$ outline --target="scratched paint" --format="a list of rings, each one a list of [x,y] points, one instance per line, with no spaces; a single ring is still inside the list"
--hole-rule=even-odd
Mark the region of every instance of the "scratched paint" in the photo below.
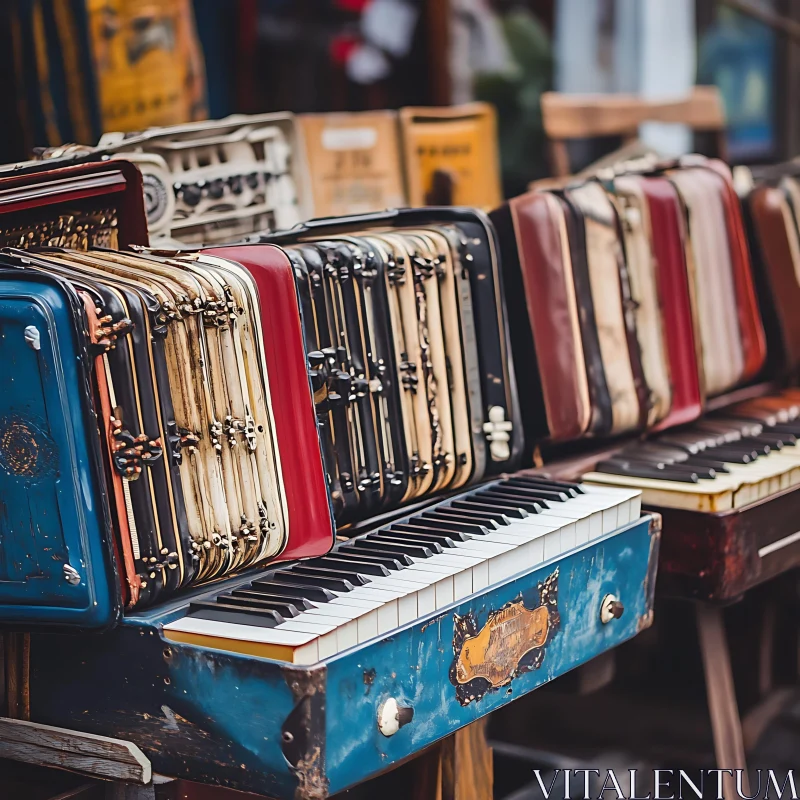
[[[51,624],[100,629],[109,625],[118,617],[118,591],[108,552],[110,528],[105,512],[98,513],[93,505],[103,494],[99,448],[88,377],[88,360],[75,331],[83,329],[76,295],[58,280],[26,271],[4,269],[0,256],[0,364],[14,363],[14,370],[0,369],[0,535],[2,543],[0,558],[0,623]],[[81,577],[76,585],[64,580],[64,564],[69,563]],[[25,335],[36,329],[38,349],[31,346]]]
[[[160,627],[181,612],[180,602],[127,617],[118,629],[100,636],[35,635],[32,639],[32,719],[43,723],[132,740],[147,754],[157,772],[281,798],[319,798],[364,780],[443,737],[634,636],[651,618],[658,536],[651,535],[648,518],[445,609],[313,667],[301,667],[165,641]],[[541,586],[557,571],[559,628],[548,642],[538,668],[523,672],[463,706],[448,675],[454,656],[454,618],[473,614],[479,630],[505,604],[521,600],[528,610],[542,604]],[[389,696],[414,709],[413,719],[390,738],[377,729],[377,710]],[[616,594],[626,606],[622,618],[602,625],[599,605],[606,594]],[[69,680],[70,692],[63,692],[64,680]]]

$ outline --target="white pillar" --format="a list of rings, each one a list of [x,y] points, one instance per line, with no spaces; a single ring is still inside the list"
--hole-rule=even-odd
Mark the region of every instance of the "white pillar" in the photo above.
[[[674,99],[687,95],[695,84],[696,68],[696,33],[694,0],[642,0],[641,11],[639,56],[640,60],[640,93],[649,99]],[[656,150],[667,155],[677,155],[692,151],[692,132],[684,126],[656,124],[643,125],[640,134],[643,141]]]
[[[696,59],[695,0],[615,0],[613,46],[610,59],[603,58],[600,32],[601,0],[558,0],[555,25],[555,89],[570,93],[615,92],[637,93],[651,99],[671,99],[685,96],[695,84]],[[642,127],[641,136],[648,145],[669,156],[690,151],[692,144],[690,132],[682,126],[648,124]]]

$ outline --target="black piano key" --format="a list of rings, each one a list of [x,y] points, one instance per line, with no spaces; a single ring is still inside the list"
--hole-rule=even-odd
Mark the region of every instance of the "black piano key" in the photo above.
[[[338,571],[340,567],[346,569],[354,569],[359,573],[364,575],[389,576],[391,571],[385,566],[381,564],[367,561],[358,561],[351,559],[338,557],[338,554],[334,553],[330,555],[319,559],[301,562],[315,567],[330,568]]]
[[[612,460],[605,460],[597,463],[595,471],[618,475],[622,475],[659,480],[692,483],[699,483],[699,478],[696,473],[688,472],[675,472],[650,466],[636,465],[629,462],[620,462]]]
[[[248,598],[255,600],[263,599],[267,600],[287,603],[292,605],[299,611],[311,610],[314,606],[307,598],[297,596],[292,596],[288,594],[269,593],[257,591],[249,589],[236,589],[229,592],[233,596]]]
[[[491,530],[495,530],[501,527],[501,524],[490,515],[484,514],[474,511],[467,511],[449,506],[446,507],[440,506],[433,512],[426,512],[418,516],[413,518],[413,522],[422,522],[430,519],[443,521],[447,520],[462,523],[481,525]],[[495,515],[502,519],[502,514]]]
[[[792,422],[788,423],[778,423],[768,428],[769,431],[777,433],[791,435],[796,438],[800,438],[800,424],[796,422]]]
[[[727,446],[714,447],[708,450],[709,454],[726,462],[733,463],[748,464],[757,460],[758,456],[758,452],[753,449],[748,448],[734,449]]]
[[[773,450],[782,450],[785,445],[784,438],[782,435],[768,432],[753,437],[749,440],[759,444],[766,444]]]
[[[244,597],[230,593],[216,596],[216,603],[229,606],[244,607],[256,609],[271,609],[276,611],[286,619],[298,616],[300,611],[297,607],[290,603],[256,598]]]
[[[623,449],[615,455],[619,456],[645,460],[652,458],[660,459],[670,463],[682,462],[690,458],[690,454],[684,449],[655,444],[645,443],[640,443]]]
[[[396,523],[392,525],[392,529],[400,529],[396,526],[403,525],[408,525],[418,527],[435,537],[450,538],[454,543],[466,541],[470,538],[467,534],[457,530],[453,530],[453,532],[444,532],[438,529],[433,529],[425,525],[425,520],[420,517],[413,517],[401,523]],[[454,523],[453,528],[457,527]]]
[[[700,430],[722,438],[722,443],[727,444],[732,444],[742,439],[743,437],[752,435],[758,431],[754,425],[743,420],[734,425],[720,422],[716,424],[710,421],[705,421],[701,420],[696,423],[696,427]]]
[[[234,606],[229,606],[206,601],[192,601],[189,606],[189,615],[193,617],[224,622],[271,628],[284,623],[285,619],[276,611],[269,609],[263,609],[259,610]]]
[[[692,456],[683,463],[687,466],[692,466],[696,465],[702,467],[711,468],[717,473],[729,473],[730,471],[728,466],[722,461],[712,460],[709,455],[708,459],[700,456]]]
[[[425,544],[428,542],[435,542],[442,548],[451,548],[456,547],[456,541],[450,532],[440,531],[432,531],[423,525],[416,525],[413,523],[403,523],[390,526],[392,527],[385,533],[390,537],[398,533],[402,534],[404,540],[407,538]],[[384,533],[380,533],[377,538],[383,537]],[[464,537],[461,541],[466,541],[468,537]]]
[[[758,441],[755,437],[748,437],[750,438],[743,439],[737,444],[748,450],[752,448],[759,456],[767,456],[771,451],[771,446],[767,443]]]
[[[370,542],[370,547],[362,547],[361,544],[363,537],[358,537],[353,544],[341,545],[337,551],[355,554],[359,556],[364,555],[372,555],[384,558],[391,558],[397,561],[404,566],[412,566],[415,562],[409,555],[387,545],[383,547],[372,547]]]
[[[319,575],[302,575],[295,572],[285,571],[281,570],[273,574],[273,580],[279,583],[287,583],[295,585],[325,588],[335,592],[347,592],[352,591],[355,587],[350,581],[343,578]]]
[[[344,559],[373,564],[386,568],[389,573],[402,570],[406,568],[407,564],[401,562],[397,557],[373,555],[367,555],[363,553],[357,552],[351,548],[338,547],[332,554],[338,559]]]
[[[557,491],[541,490],[532,487],[505,486],[496,488],[489,488],[481,491],[487,492],[494,496],[503,497],[511,501],[518,500],[525,500],[529,502],[550,503],[558,503],[565,502],[570,499],[565,493]]]
[[[659,460],[655,458],[635,458],[621,454],[605,460],[609,463],[615,463],[627,470],[638,467],[656,469],[665,473],[678,474],[685,473],[696,474],[699,479],[713,480],[716,476],[716,472],[713,468],[694,464],[688,465],[682,462],[670,462]]]
[[[574,497],[586,493],[580,483],[560,480],[556,480],[542,476],[526,475],[515,476],[514,480],[536,485],[558,491],[564,491]]]
[[[444,552],[445,546],[434,537],[425,535],[425,529],[420,528],[409,530],[383,530],[378,533],[368,534],[366,538],[369,540],[396,544],[397,543],[404,544],[408,543],[427,548],[433,554],[439,554]]]
[[[257,580],[252,583],[250,589],[254,591],[262,589],[267,592],[276,592],[307,599],[308,601],[324,603],[334,599],[335,595],[323,586],[312,585],[295,581],[293,583],[287,576],[278,581],[266,578]]]
[[[537,496],[547,500],[556,500],[562,502],[567,501],[570,497],[567,491],[554,488],[553,489],[535,486],[517,478],[511,478],[505,480],[502,485],[497,488],[504,492],[523,493],[530,496]]]
[[[666,446],[684,451],[689,456],[702,453],[706,448],[705,442],[701,447],[696,441],[687,441],[677,440],[673,437],[665,436],[654,440],[655,442]]]
[[[298,565],[290,567],[287,571],[295,575],[305,577],[328,577],[336,579],[343,578],[352,583],[354,587],[367,584],[371,581],[367,576],[360,573],[353,567],[341,569],[333,567],[328,568],[305,566],[303,563]]]
[[[496,503],[501,507],[505,504],[513,505],[524,509],[530,514],[538,514],[550,507],[547,501],[530,499],[519,496],[506,495],[495,490],[482,490],[475,493],[473,497],[480,502]]]
[[[452,500],[447,506],[442,507],[443,510],[452,508],[456,510],[478,515],[485,514],[502,526],[506,526],[511,524],[511,519],[521,519],[527,517],[528,513],[523,509],[514,507],[510,504],[504,506],[500,504],[497,506],[491,503],[484,503],[477,500],[460,500]]]
[[[435,553],[429,548],[410,542],[396,541],[388,538],[368,539],[365,537],[359,537],[359,548],[373,549],[389,553],[395,552],[407,555],[413,559],[422,558],[431,558]]]
[[[489,529],[484,526],[474,523],[463,522],[458,524],[458,529],[464,533],[468,534],[485,535],[489,534]],[[426,517],[424,525],[430,529],[449,530],[453,528],[452,521],[444,519],[438,519],[431,517]]]
[[[604,460],[610,463],[617,463],[621,466],[629,465],[638,466],[656,469],[663,469],[675,462],[665,461],[652,455],[648,458],[646,454],[640,454],[624,452],[617,453]]]

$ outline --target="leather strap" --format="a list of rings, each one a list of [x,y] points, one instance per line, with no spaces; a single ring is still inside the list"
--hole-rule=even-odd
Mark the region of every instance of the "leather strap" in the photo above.
[[[630,296],[622,275],[622,255],[613,205],[599,183],[593,181],[566,191],[567,196],[582,212],[591,295],[597,326],[602,362],[611,402],[612,424],[609,433],[617,434],[638,429],[642,419],[642,387],[644,383],[635,335],[631,336],[631,320],[626,318],[625,298]]]
[[[613,429],[612,403],[603,363],[592,295],[587,254],[585,229],[581,210],[565,193],[553,193],[561,203],[568,235],[569,247],[581,332],[592,410],[589,432],[594,435],[606,435]]]

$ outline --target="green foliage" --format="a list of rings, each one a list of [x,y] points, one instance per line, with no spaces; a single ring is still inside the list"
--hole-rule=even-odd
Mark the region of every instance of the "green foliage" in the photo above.
[[[505,73],[484,73],[476,75],[474,89],[477,98],[494,104],[497,108],[502,170],[506,194],[511,195],[524,191],[529,181],[547,174],[547,161],[544,147],[545,141],[542,125],[540,95],[552,87],[553,53],[548,33],[531,13],[523,9],[516,9],[502,17],[501,26],[512,60],[510,68]]]

